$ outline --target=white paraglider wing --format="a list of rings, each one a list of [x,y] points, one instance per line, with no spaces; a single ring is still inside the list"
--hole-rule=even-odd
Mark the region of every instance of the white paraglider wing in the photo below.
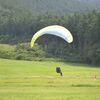
[[[32,38],[31,43],[31,47],[33,47],[35,42],[37,39],[39,37],[45,34],[48,34],[55,35],[63,39],[69,43],[71,43],[73,41],[73,37],[71,33],[69,32],[70,31],[65,28],[61,26],[55,25],[51,25],[53,26],[49,26],[42,29],[35,33]]]

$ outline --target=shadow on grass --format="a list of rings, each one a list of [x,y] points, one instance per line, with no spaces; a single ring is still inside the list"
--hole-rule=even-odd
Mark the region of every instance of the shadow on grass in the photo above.
[[[100,87],[100,85],[96,85],[84,84],[76,84],[78,85],[73,84],[70,86],[75,87]]]

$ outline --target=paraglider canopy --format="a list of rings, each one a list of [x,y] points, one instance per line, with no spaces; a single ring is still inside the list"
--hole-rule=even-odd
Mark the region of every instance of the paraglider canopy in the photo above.
[[[49,34],[57,36],[63,39],[69,43],[71,43],[73,40],[72,34],[71,34],[69,30],[68,30],[64,27],[57,25],[51,25],[53,26],[49,26],[42,29],[35,33],[32,38],[31,43],[31,49],[33,47],[36,40],[41,36],[45,34]]]

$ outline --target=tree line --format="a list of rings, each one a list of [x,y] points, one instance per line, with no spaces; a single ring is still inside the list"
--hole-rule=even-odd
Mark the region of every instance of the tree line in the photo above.
[[[37,44],[45,53],[45,57],[54,57],[63,59],[67,61],[78,62],[83,62],[93,64],[100,64],[99,59],[100,61],[100,13],[95,11],[91,12],[87,14],[80,14],[62,15],[57,15],[53,13],[47,12],[41,14],[34,12],[33,14],[28,12],[22,12],[22,14],[18,13],[20,12],[9,11],[10,10],[6,11],[0,12],[0,43],[17,44],[23,43],[26,42],[30,42],[32,37],[34,33],[40,29],[49,25],[61,25],[65,27],[69,30],[70,30],[72,34],[74,39],[73,43],[69,44],[67,43],[63,40],[55,36],[47,35],[42,36],[37,40]],[[26,48],[22,48],[24,49],[28,50]]]

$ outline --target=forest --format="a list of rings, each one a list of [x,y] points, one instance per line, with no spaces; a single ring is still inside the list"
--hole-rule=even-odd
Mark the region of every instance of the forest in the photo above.
[[[100,17],[100,12],[95,10],[90,11],[86,13],[59,14],[55,14],[57,13],[47,11],[39,13],[38,11],[27,11],[27,9],[23,10],[23,9],[14,8],[13,6],[5,6],[5,3],[2,8],[0,5],[0,8],[0,54],[0,58],[4,58],[17,59],[22,60],[20,59],[29,60],[33,60],[37,59],[41,60],[47,58],[57,58],[61,59],[65,61],[78,62],[93,64],[100,65]],[[72,34],[74,39],[73,43],[69,44],[68,44],[63,40],[57,37],[49,35],[45,35],[40,37],[36,42],[36,47],[31,49],[29,44],[34,33],[38,31],[38,30],[47,26],[51,25],[61,25],[67,28]],[[9,44],[7,45],[1,45],[3,44]],[[5,48],[8,48],[6,51]],[[2,2],[3,5],[3,1],[1,0]]]

